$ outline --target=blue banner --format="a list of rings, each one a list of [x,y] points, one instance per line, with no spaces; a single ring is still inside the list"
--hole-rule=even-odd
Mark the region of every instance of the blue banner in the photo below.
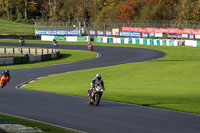
[[[96,35],[96,31],[94,30],[90,30],[89,33],[91,35]]]
[[[57,35],[67,35],[67,31],[65,30],[57,30]]]
[[[142,37],[147,38],[148,37],[148,33],[142,33]]]
[[[120,32],[120,36],[125,37],[140,37],[140,33],[136,32]]]
[[[106,36],[112,36],[112,31],[106,31]]]
[[[78,30],[68,30],[67,33],[67,35],[72,36],[79,36],[80,35],[80,31]]]
[[[104,31],[98,31],[98,33],[96,33],[100,36],[103,36],[104,35]]]
[[[79,30],[36,30],[35,33],[37,35],[64,35],[75,36],[79,36],[80,34]]]

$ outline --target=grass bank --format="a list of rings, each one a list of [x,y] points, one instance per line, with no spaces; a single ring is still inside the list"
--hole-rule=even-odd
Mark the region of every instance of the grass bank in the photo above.
[[[1,65],[0,70],[9,69],[18,69],[22,68],[39,67],[51,65],[61,64],[74,62],[81,61],[89,59],[94,58],[97,56],[96,54],[92,52],[82,51],[66,50],[60,50],[61,56],[62,57],[54,60],[46,61],[45,61],[34,63],[22,64],[14,65],[2,66]],[[13,56],[12,54],[8,54],[8,55],[5,56]],[[0,56],[4,56],[6,55],[4,54],[0,54]],[[22,55],[17,55],[20,56]]]
[[[2,118],[8,121],[14,122],[15,123],[23,125],[30,127],[37,127],[46,133],[75,133],[75,131],[71,131],[66,129],[60,128],[53,126],[48,125],[43,123],[33,121],[26,119],[13,116],[2,114],[0,112],[0,118]]]
[[[6,34],[15,35],[19,34],[24,35],[34,35],[35,33],[35,27],[34,25],[26,24],[18,23],[2,19],[0,19],[0,34]]]
[[[187,112],[196,113],[200,113],[200,84],[198,83],[200,80],[200,49],[191,47],[172,47],[150,46],[132,45],[134,47],[147,48],[159,50],[163,51],[167,53],[166,57],[154,60],[148,62],[132,63],[101,68],[92,69],[60,74],[43,79],[28,85],[25,89],[39,90],[74,95],[86,97],[87,95],[87,91],[90,86],[89,84],[96,73],[101,73],[105,82],[106,90],[103,96],[103,99],[142,105],[147,106],[163,108]],[[116,45],[119,46],[126,46],[133,47],[129,45]],[[55,86],[52,81],[59,83]],[[99,45],[105,45],[104,43]]]

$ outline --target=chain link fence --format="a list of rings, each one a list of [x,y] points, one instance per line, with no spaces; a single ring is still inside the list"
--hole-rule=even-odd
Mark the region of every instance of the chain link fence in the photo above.
[[[35,25],[10,25],[0,24],[0,34],[35,34],[35,30],[80,30],[84,35],[88,35],[89,31],[92,30],[98,31],[99,30],[106,32],[104,31],[110,31],[113,29],[117,29],[121,30],[123,26],[124,27],[138,27],[145,28],[149,27],[160,28],[178,28],[183,29],[187,28],[196,29],[200,29],[200,21],[189,21],[169,20],[148,20],[150,21],[144,20],[137,20],[131,21],[117,20],[105,19],[103,20],[95,20],[85,21],[75,20],[67,22],[35,22]]]

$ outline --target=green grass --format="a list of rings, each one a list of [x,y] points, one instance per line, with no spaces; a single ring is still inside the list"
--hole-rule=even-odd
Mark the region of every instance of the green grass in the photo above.
[[[23,68],[38,67],[52,65],[68,63],[80,61],[89,59],[97,57],[96,56],[96,54],[92,52],[82,51],[65,50],[60,50],[61,54],[61,58],[59,58],[54,60],[38,62],[38,63],[21,64],[17,65],[2,66],[1,65],[0,70],[5,69],[18,69]]]
[[[25,89],[39,90],[74,95],[86,97],[87,95],[87,91],[90,87],[90,83],[92,79],[96,73],[101,73],[105,82],[106,90],[103,96],[103,99],[122,102],[142,105],[147,106],[163,108],[187,112],[196,113],[200,113],[200,83],[199,85],[200,77],[200,49],[191,47],[172,47],[150,46],[133,45],[134,47],[149,48],[163,51],[167,53],[166,57],[147,62],[133,63],[126,64],[93,69],[60,74],[43,79],[28,85]],[[56,81],[59,84],[52,84]],[[129,45],[122,45],[125,46],[131,46]],[[121,44],[116,46],[122,46]]]
[[[14,65],[4,66],[0,66],[0,70],[9,69],[18,69],[22,68],[39,67],[53,65],[59,64],[63,64],[68,63],[81,61],[89,59],[94,58],[98,55],[94,54],[96,53],[84,51],[67,50],[60,50],[61,56],[62,57],[54,60],[46,61],[45,61],[34,63],[24,64]],[[24,55],[16,54],[0,54],[0,56],[22,56]],[[0,48],[12,48],[10,47],[0,46]],[[11,42],[14,40],[9,41]],[[34,41],[31,42],[34,43]],[[2,39],[1,41],[3,41]],[[16,46],[15,48],[17,48]]]
[[[0,118],[2,118],[15,123],[23,125],[30,127],[37,127],[46,133],[74,133],[76,132],[72,131],[65,129],[52,126],[38,122],[37,122],[30,120],[26,119],[13,116],[2,114],[0,114]]]
[[[34,35],[35,33],[35,27],[34,25],[24,24],[14,22],[2,19],[0,19],[0,34],[7,34],[14,35],[19,34],[23,35],[21,34],[28,35]]]

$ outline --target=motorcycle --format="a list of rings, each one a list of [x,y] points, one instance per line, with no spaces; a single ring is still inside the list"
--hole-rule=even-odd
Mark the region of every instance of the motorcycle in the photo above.
[[[24,45],[25,45],[25,41],[23,40],[19,40],[19,42],[21,46]]]
[[[3,76],[1,78],[0,84],[1,88],[2,88],[7,85],[8,79],[7,77]]]
[[[93,51],[93,46],[92,45],[88,45],[89,50],[92,51]]]
[[[98,85],[96,85],[92,90],[92,92],[91,93],[90,92],[87,93],[90,93],[89,95],[88,94],[89,100],[89,104],[95,104],[97,107],[99,105],[101,97],[103,93],[104,89]]]
[[[53,46],[55,47],[59,47],[58,46],[57,42],[53,42]]]

